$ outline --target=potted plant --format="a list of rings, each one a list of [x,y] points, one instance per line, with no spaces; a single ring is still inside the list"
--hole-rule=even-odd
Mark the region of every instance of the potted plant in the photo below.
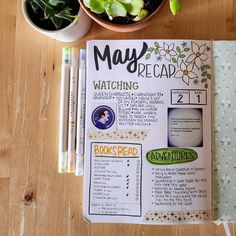
[[[40,32],[52,38],[65,42],[71,42],[79,39],[83,37],[88,31],[91,25],[91,20],[86,14],[80,6],[78,0],[22,0],[22,8],[23,14],[28,23],[35,29]]]
[[[130,32],[138,30],[143,28],[150,24],[151,20],[157,15],[166,0],[79,0],[81,6],[90,17],[99,24],[106,28],[114,31],[123,32]],[[175,14],[180,10],[180,5],[178,0],[169,0],[172,13]]]

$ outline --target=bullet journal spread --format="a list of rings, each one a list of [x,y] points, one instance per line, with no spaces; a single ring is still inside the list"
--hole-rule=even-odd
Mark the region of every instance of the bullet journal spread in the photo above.
[[[222,218],[215,212],[221,212],[221,203],[218,202],[217,208],[212,207],[214,197],[217,202],[217,193],[212,182],[233,183],[233,179],[226,174],[214,175],[215,165],[212,160],[211,145],[211,136],[215,142],[214,134],[216,129],[211,118],[213,99],[216,98],[212,89],[215,84],[212,72],[216,74],[216,79],[221,80],[221,74],[217,78],[217,73],[223,73],[219,64],[217,68],[214,63],[227,63],[215,60],[212,55],[217,45],[209,41],[181,40],[93,40],[87,42],[86,109],[85,122],[84,185],[84,218],[90,222],[107,222],[149,224],[203,223]],[[235,166],[234,155],[226,153],[232,157],[220,157],[219,163],[225,158]],[[224,134],[220,142],[227,142],[230,138]],[[223,102],[225,106],[230,104],[226,97]],[[229,205],[233,202],[232,198],[227,200]],[[230,196],[235,197],[235,188]],[[236,84],[233,80],[230,89]],[[235,175],[235,168],[230,173]],[[236,219],[233,214],[230,219]],[[216,110],[218,105],[214,103]],[[234,129],[231,135],[235,135]],[[225,212],[224,218],[228,216]]]

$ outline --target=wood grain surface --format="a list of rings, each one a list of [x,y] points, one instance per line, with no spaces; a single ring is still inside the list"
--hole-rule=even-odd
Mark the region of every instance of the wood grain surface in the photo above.
[[[83,183],[82,178],[69,174],[57,174],[59,110],[60,69],[61,61],[61,47],[66,46],[85,47],[86,40],[93,39],[225,39],[236,39],[236,0],[182,0],[182,8],[181,13],[174,17],[170,13],[168,4],[166,4],[151,26],[143,30],[132,33],[115,33],[107,30],[94,23],[89,33],[80,41],[64,44],[48,38],[33,30],[24,20],[21,10],[21,0],[1,0],[0,15],[0,236],[10,235],[15,236],[67,236],[71,235],[88,236],[161,236],[207,236],[211,235],[218,236],[226,235],[222,225],[218,226],[214,224],[196,225],[156,226],[113,224],[89,224],[84,221],[82,215],[82,195]],[[231,235],[236,235],[236,224],[230,224]]]

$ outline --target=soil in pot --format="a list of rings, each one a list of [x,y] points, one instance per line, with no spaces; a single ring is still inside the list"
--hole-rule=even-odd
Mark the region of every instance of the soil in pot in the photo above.
[[[107,21],[110,22],[117,24],[131,24],[136,22],[132,20],[136,17],[129,14],[128,13],[126,17],[114,17],[112,21],[109,19],[106,13],[99,15],[102,19]],[[164,0],[144,0],[144,9],[148,11],[148,15],[151,15],[159,6],[163,1]]]
[[[38,8],[36,12],[33,10],[29,2],[26,1],[26,6],[27,12],[32,22],[40,28],[46,30],[53,31],[62,29],[68,26],[71,22],[65,19],[63,19],[63,21],[59,28],[56,28],[52,21],[49,19],[45,19],[44,13],[42,9]],[[79,11],[80,6],[78,0],[72,0],[68,2],[68,6],[72,9],[72,13],[73,15],[77,15]],[[57,11],[59,12],[62,10],[60,9]]]

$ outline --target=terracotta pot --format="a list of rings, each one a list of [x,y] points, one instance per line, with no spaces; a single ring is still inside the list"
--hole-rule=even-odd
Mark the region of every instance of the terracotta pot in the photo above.
[[[166,0],[162,0],[162,2],[156,10],[151,14],[143,20],[134,23],[128,24],[117,24],[104,20],[96,14],[90,11],[90,9],[85,6],[83,2],[83,0],[79,0],[80,4],[80,5],[89,16],[96,22],[100,25],[112,31],[121,32],[130,32],[137,31],[144,28],[148,26],[154,18],[159,12],[164,4],[165,4]]]

